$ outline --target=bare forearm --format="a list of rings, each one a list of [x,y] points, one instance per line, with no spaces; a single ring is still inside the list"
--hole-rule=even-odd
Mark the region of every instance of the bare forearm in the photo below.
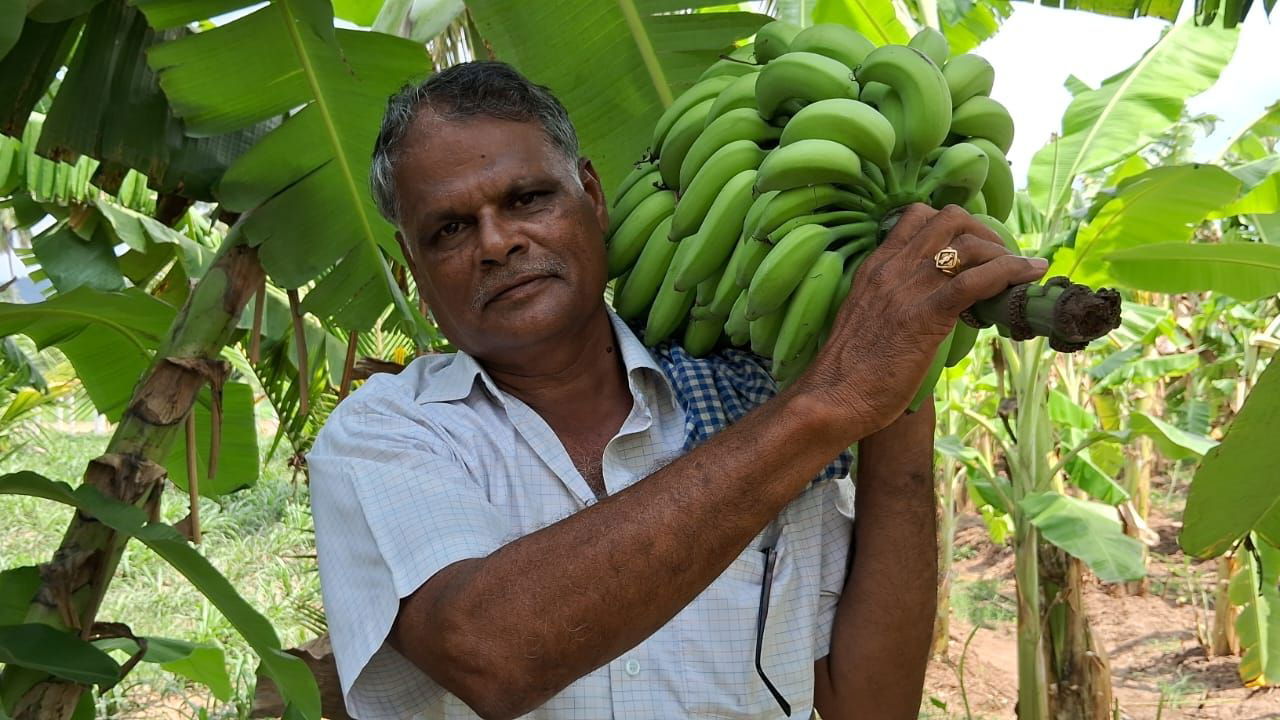
[[[915,718],[918,712],[936,608],[937,576],[936,520],[931,466],[933,422],[913,422],[896,432],[891,428],[861,442],[855,508],[855,558],[837,610],[829,656],[817,679],[817,705],[824,718]]]
[[[517,712],[538,705],[574,680],[628,650],[661,627],[724,570],[756,534],[844,447],[840,439],[814,430],[814,421],[799,400],[778,398],[649,477],[591,507],[507,545],[487,558],[454,564],[431,580],[431,602],[410,602],[403,608],[396,632],[402,651],[425,668],[452,664],[449,675],[465,684],[468,673],[476,681],[519,687]],[[414,639],[436,634],[457,639],[444,653]],[[465,697],[466,687],[448,688]]]

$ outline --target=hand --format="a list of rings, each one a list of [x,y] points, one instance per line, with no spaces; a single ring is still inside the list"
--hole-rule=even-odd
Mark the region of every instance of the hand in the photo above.
[[[901,415],[920,385],[939,346],[965,309],[1010,287],[1040,279],[1048,265],[1044,260],[1013,255],[1005,248],[999,236],[957,205],[950,205],[939,211],[918,202],[908,207],[881,246],[872,253],[857,272],[851,292],[838,313],[826,343],[803,376],[797,380],[797,392],[814,393],[837,412],[836,422],[874,432]],[[960,271],[953,276],[946,275],[934,265],[934,255],[948,245],[959,253]]]

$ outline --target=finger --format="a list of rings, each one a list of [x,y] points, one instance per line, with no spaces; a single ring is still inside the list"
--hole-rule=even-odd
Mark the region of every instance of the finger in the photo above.
[[[1010,254],[1008,249],[1002,244],[997,245],[977,236],[968,233],[964,233],[955,238],[948,246],[956,251],[958,255],[958,264],[957,273],[965,270],[974,268],[1001,256]],[[936,260],[938,253],[932,258]]]
[[[925,224],[912,238],[909,244],[912,253],[919,257],[931,257],[961,234],[967,233],[995,244],[1004,247],[1003,241],[997,234],[958,205],[948,205],[929,218]]]
[[[896,223],[881,244],[881,248],[887,248],[886,252],[896,252],[907,246],[910,241],[931,218],[937,215],[939,211],[924,203],[912,203],[903,212]]]
[[[1040,258],[1029,258],[1010,254],[1006,254],[960,273],[932,293],[930,299],[935,308],[953,318],[977,302],[994,296],[1011,286],[1034,281],[1043,276],[1048,266],[1047,260]]]

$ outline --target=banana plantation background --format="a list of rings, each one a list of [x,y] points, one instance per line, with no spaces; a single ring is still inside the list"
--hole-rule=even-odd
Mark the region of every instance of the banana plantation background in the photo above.
[[[560,94],[609,189],[641,158],[657,115],[713,61],[749,40],[768,19],[847,23],[878,43],[902,43],[923,25],[942,29],[956,55],[990,38],[1024,3],[1001,0],[830,0],[725,4],[692,0],[339,0],[31,0],[0,4],[0,239],[40,289],[7,283],[0,317],[0,718],[341,716],[316,578],[303,455],[333,406],[373,372],[394,372],[419,354],[448,351],[365,187],[371,146],[387,94],[463,58],[504,59]],[[1124,326],[1072,356],[983,333],[978,350],[939,382],[937,460],[942,577],[935,652],[920,716],[1032,718],[1280,717],[1280,552],[1280,363],[1270,363],[1280,344],[1280,101],[1242,130],[1212,162],[1192,162],[1191,146],[1216,120],[1186,112],[1187,101],[1213,87],[1236,49],[1240,21],[1266,23],[1276,1],[1065,0],[1064,11],[1161,18],[1168,25],[1139,61],[1094,87],[1072,77],[1060,129],[1035,154],[1010,223],[1024,252],[1051,259],[1050,274],[1124,291]]]

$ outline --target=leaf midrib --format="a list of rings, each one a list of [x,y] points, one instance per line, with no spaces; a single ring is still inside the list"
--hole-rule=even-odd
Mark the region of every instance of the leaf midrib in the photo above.
[[[644,25],[634,0],[617,0],[617,4],[626,22],[658,97],[664,108],[669,107],[674,99],[652,42]]]

